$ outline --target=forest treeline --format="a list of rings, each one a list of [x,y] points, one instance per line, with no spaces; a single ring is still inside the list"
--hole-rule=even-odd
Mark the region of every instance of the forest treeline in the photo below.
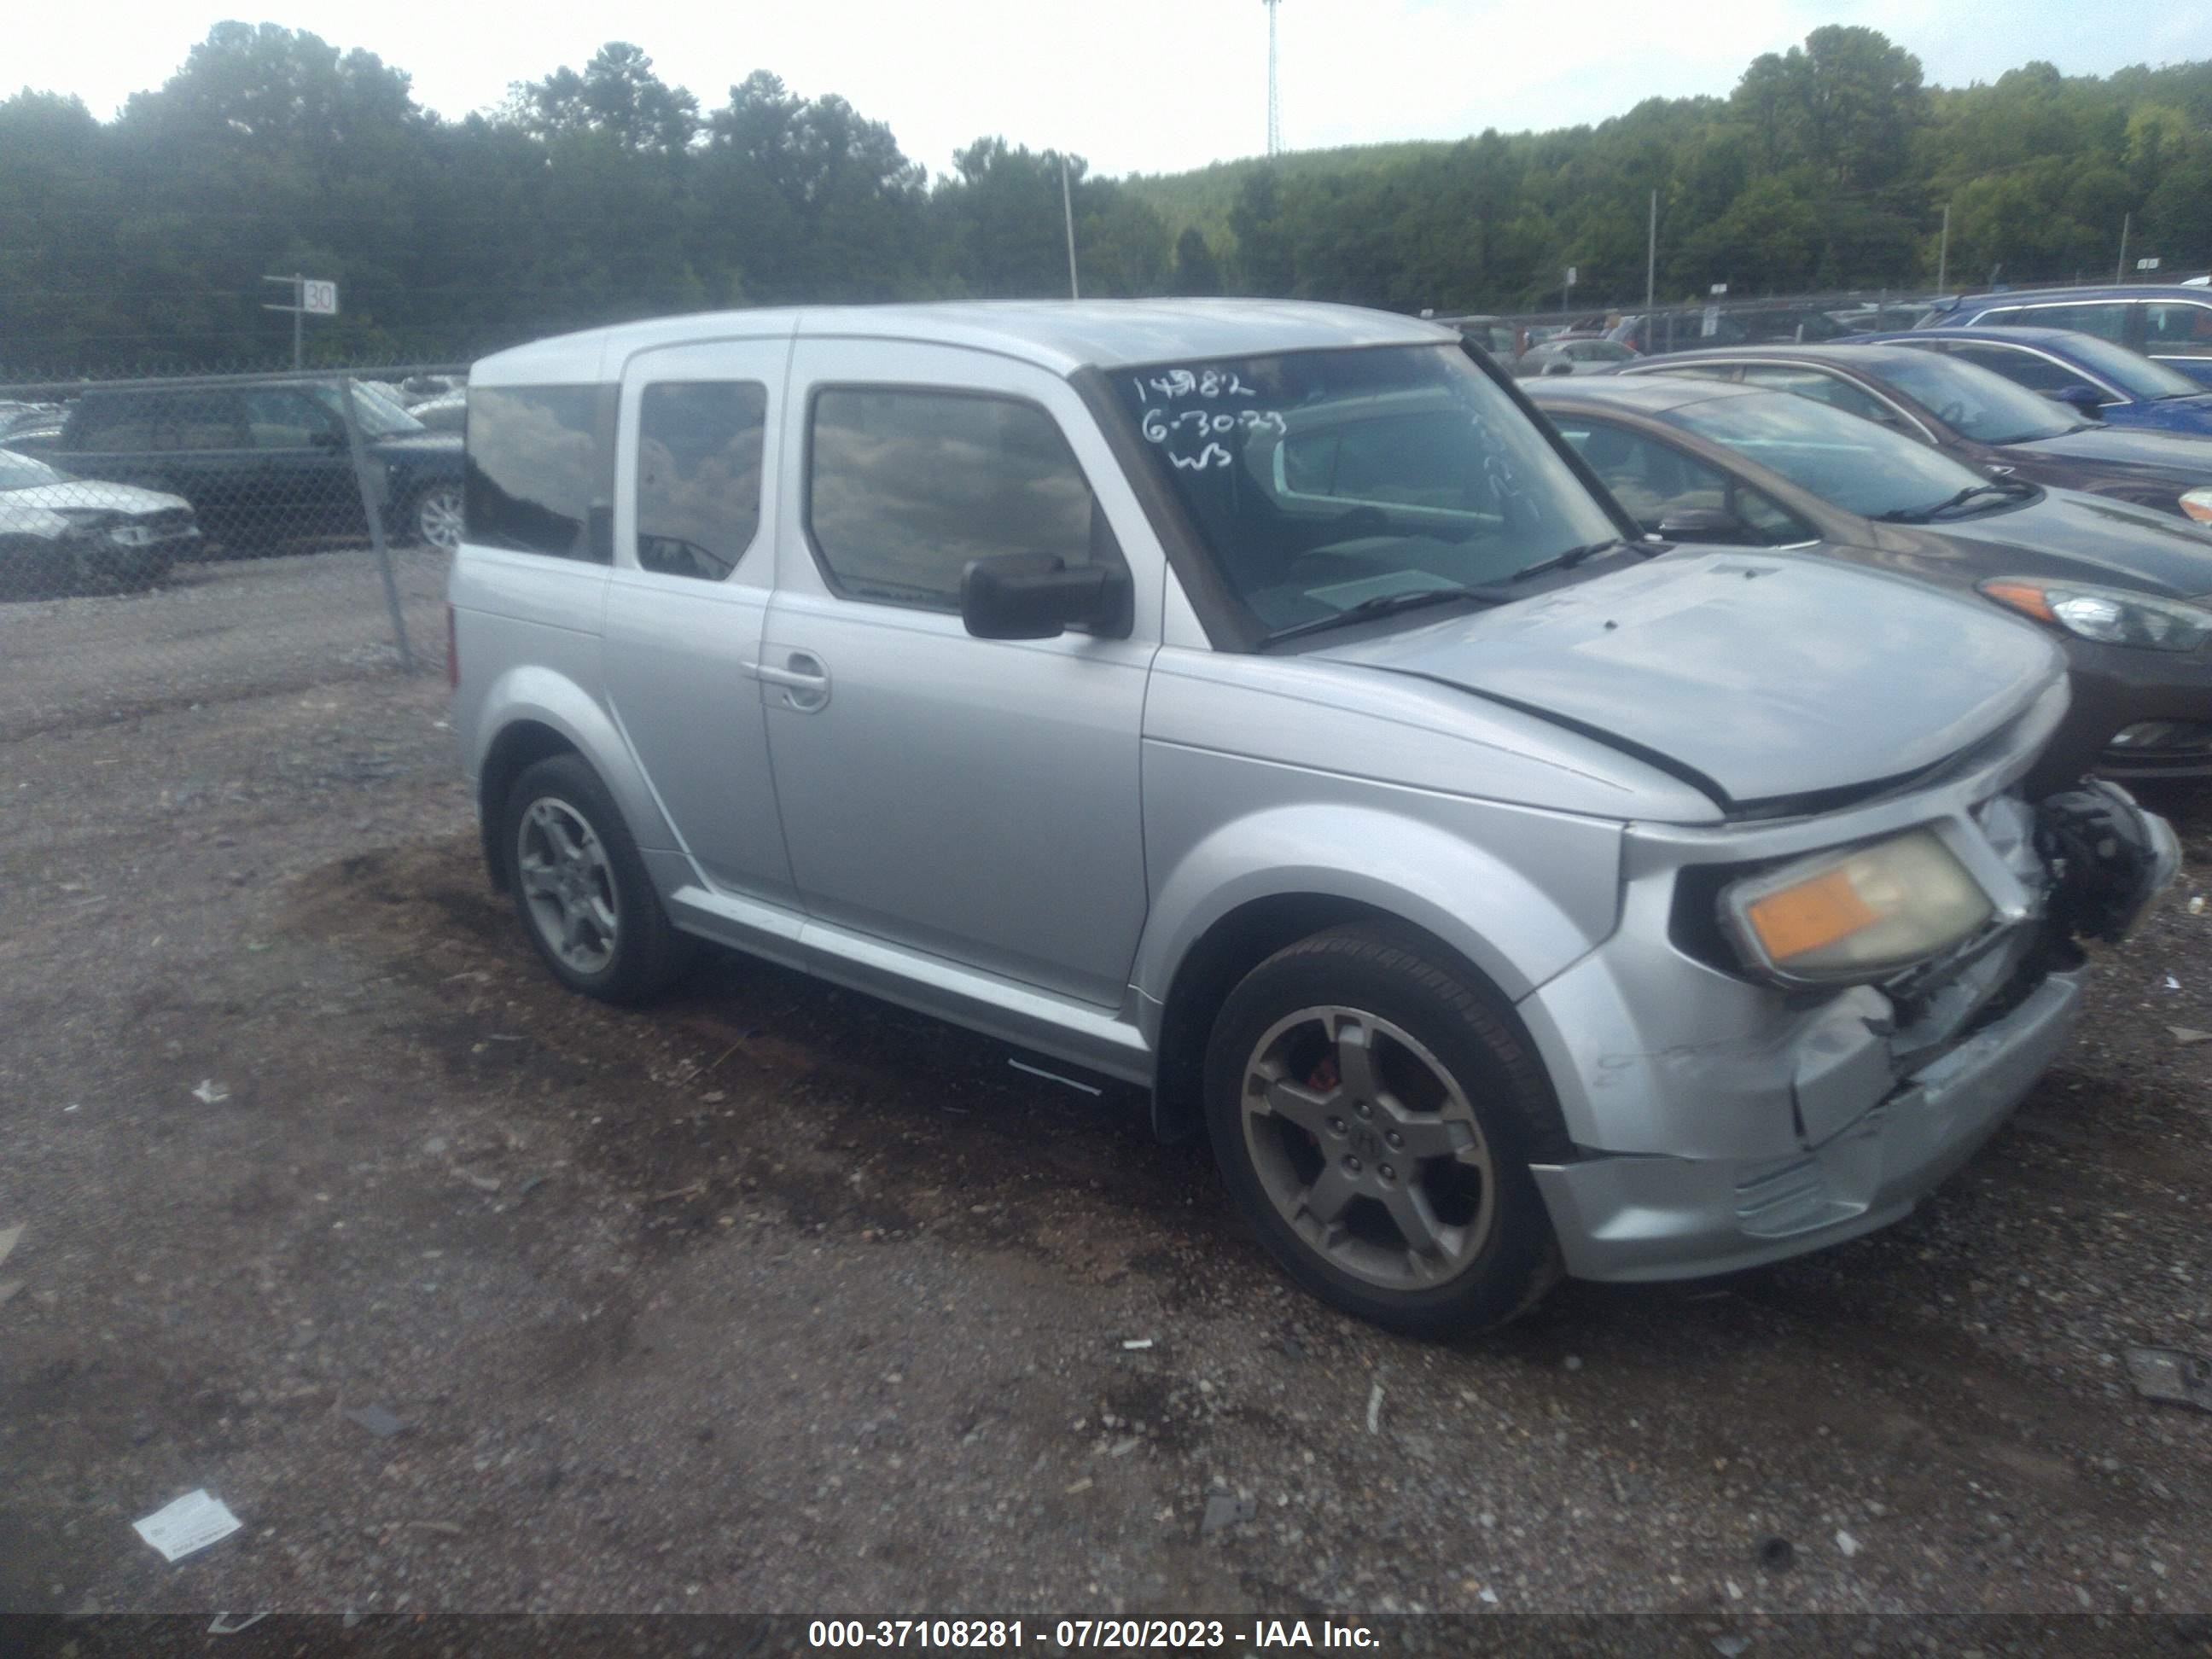
[[[173,78],[102,123],[76,99],[27,89],[0,102],[0,374],[267,363],[289,350],[289,320],[259,307],[287,296],[259,279],[295,270],[340,283],[343,315],[310,334],[325,362],[467,357],[532,336],[638,315],[734,305],[1063,295],[1066,283],[1060,154],[981,137],[935,172],[902,152],[891,130],[830,93],[807,97],[763,70],[732,87],[718,107],[665,82],[636,46],[610,43],[583,66],[515,85],[498,112],[447,121],[420,107],[404,70],[276,25],[217,24]],[[1595,127],[1288,154],[1170,175],[1107,179],[1066,156],[1085,295],[1239,294],[1320,297],[1405,310],[1534,309],[1557,304],[1563,268],[1579,268],[1578,305],[1642,298],[1648,203],[1659,195],[1657,275],[1663,296],[1922,285],[1932,282],[1946,204],[1953,283],[2110,276],[2125,219],[2131,252],[2199,270],[2212,264],[2212,62],[2073,78],[2039,61],[1963,90],[1925,87],[1917,59],[1871,29],[1832,26],[1750,64],[1729,98],[1650,99]]]

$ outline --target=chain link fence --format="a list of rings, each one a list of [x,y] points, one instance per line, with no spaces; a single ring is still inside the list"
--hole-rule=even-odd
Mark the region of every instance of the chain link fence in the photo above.
[[[380,672],[443,672],[445,580],[461,526],[460,366],[416,365],[369,379],[325,372],[0,386],[0,739],[166,706],[281,691]]]

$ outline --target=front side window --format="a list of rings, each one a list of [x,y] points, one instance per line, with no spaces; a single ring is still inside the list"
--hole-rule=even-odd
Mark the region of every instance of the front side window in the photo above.
[[[616,387],[565,386],[470,389],[465,493],[465,538],[481,545],[602,563],[611,559],[611,520]]]
[[[1895,420],[1897,412],[1870,393],[1837,375],[1817,370],[1771,365],[1747,365],[1741,374],[1744,381],[1784,391],[1828,404],[1861,418],[1880,422]]]
[[[807,507],[809,532],[830,584],[842,597],[926,609],[958,611],[963,572],[975,560],[1017,553],[1056,556],[1070,566],[1117,558],[1085,478],[1056,422],[1037,405],[1008,398],[921,388],[832,387],[817,393],[811,413]]]
[[[1988,369],[2034,392],[2046,394],[2087,383],[2086,376],[2051,358],[2034,352],[2008,346],[1988,344],[1958,344],[1948,348],[1951,354],[1964,361]]]
[[[2182,374],[2130,349],[2085,336],[2068,343],[2068,353],[2097,374],[2136,399],[2148,400],[2200,395],[2206,388]],[[2212,321],[2212,309],[2200,313]]]
[[[2145,349],[2166,356],[2212,356],[2212,307],[2187,301],[2148,303],[2145,307]]]
[[[1744,524],[1753,539],[1767,545],[1782,545],[1815,539],[1814,532],[1766,495],[1670,445],[1602,420],[1559,416],[1556,421],[1563,435],[1601,479],[1626,511],[1645,529],[1656,532],[1671,515],[1694,511],[1722,512]]]
[[[234,396],[222,392],[179,392],[128,395],[95,404],[88,400],[80,420],[77,447],[86,451],[115,453],[135,451],[179,452],[240,448],[245,441]]]
[[[319,441],[331,442],[339,434],[336,420],[329,411],[301,391],[291,388],[265,388],[243,392],[242,399],[249,434],[256,449],[304,449]]]
[[[1878,372],[1880,378],[1933,413],[1936,418],[1972,441],[1994,445],[2033,441],[2069,432],[2082,423],[2069,411],[1988,370],[1951,356],[1915,349],[1891,353]]]
[[[728,575],[754,538],[759,520],[766,388],[759,382],[655,383],[644,387],[640,403],[635,554],[642,569],[715,582]]]
[[[1893,430],[1796,396],[1777,393],[1711,398],[1667,410],[1662,420],[1741,453],[1832,504],[1867,517],[1896,517],[1930,512],[1986,481],[1962,465]]]
[[[1369,601],[1505,580],[1522,568],[1619,537],[1619,526],[1511,398],[1455,347],[1420,345],[1301,352],[1121,369],[1108,377],[1163,484],[1182,501],[1226,584],[1268,632],[1322,622]]]

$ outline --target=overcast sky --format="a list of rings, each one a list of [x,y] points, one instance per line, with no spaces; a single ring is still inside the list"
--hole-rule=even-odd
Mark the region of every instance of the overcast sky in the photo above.
[[[450,117],[497,103],[508,83],[583,63],[609,38],[635,41],[668,81],[690,88],[712,109],[748,71],[765,67],[805,95],[836,92],[891,127],[907,155],[940,173],[955,149],[981,134],[1082,154],[1102,173],[1175,171],[1265,149],[1266,14],[1260,0],[941,0],[927,6],[906,0],[629,0],[619,7],[571,0],[468,7],[446,0],[380,0],[372,6],[301,0],[244,13],[171,0],[35,1],[12,9],[4,33],[3,83],[75,93],[105,118],[133,91],[161,85],[216,19],[240,15],[312,31],[338,46],[364,47],[410,73],[421,103]],[[1285,142],[1291,149],[1594,123],[1650,96],[1727,93],[1752,56],[1787,46],[1827,21],[1870,25],[1917,53],[1934,84],[1988,80],[2033,57],[2051,59],[2067,73],[2104,73],[2129,64],[2212,58],[2212,3],[2164,0],[2115,8],[2069,0],[2011,0],[1994,28],[1979,8],[1905,0],[1591,0],[1565,9],[1516,0],[1280,0],[1280,78]]]

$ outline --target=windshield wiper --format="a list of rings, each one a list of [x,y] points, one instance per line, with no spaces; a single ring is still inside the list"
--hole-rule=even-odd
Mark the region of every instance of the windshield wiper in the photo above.
[[[1466,586],[1425,589],[1374,596],[1360,601],[1342,611],[1285,627],[1265,635],[1259,643],[1264,646],[1345,625],[1449,602],[1473,602],[1486,605],[1504,604],[1522,596],[1495,587]]]
[[[1878,521],[1915,524],[1931,522],[1939,514],[1961,506],[1980,495],[1990,493],[2015,498],[2033,493],[2034,486],[2018,480],[1993,480],[1979,482],[1963,489],[1943,501],[1926,508],[1900,508],[1873,515]]]
[[[1506,580],[1511,582],[1519,582],[1557,570],[1570,569],[1591,556],[1616,549],[1626,549],[1629,544],[1620,538],[1615,537],[1568,549],[1559,554],[1515,570]]]

